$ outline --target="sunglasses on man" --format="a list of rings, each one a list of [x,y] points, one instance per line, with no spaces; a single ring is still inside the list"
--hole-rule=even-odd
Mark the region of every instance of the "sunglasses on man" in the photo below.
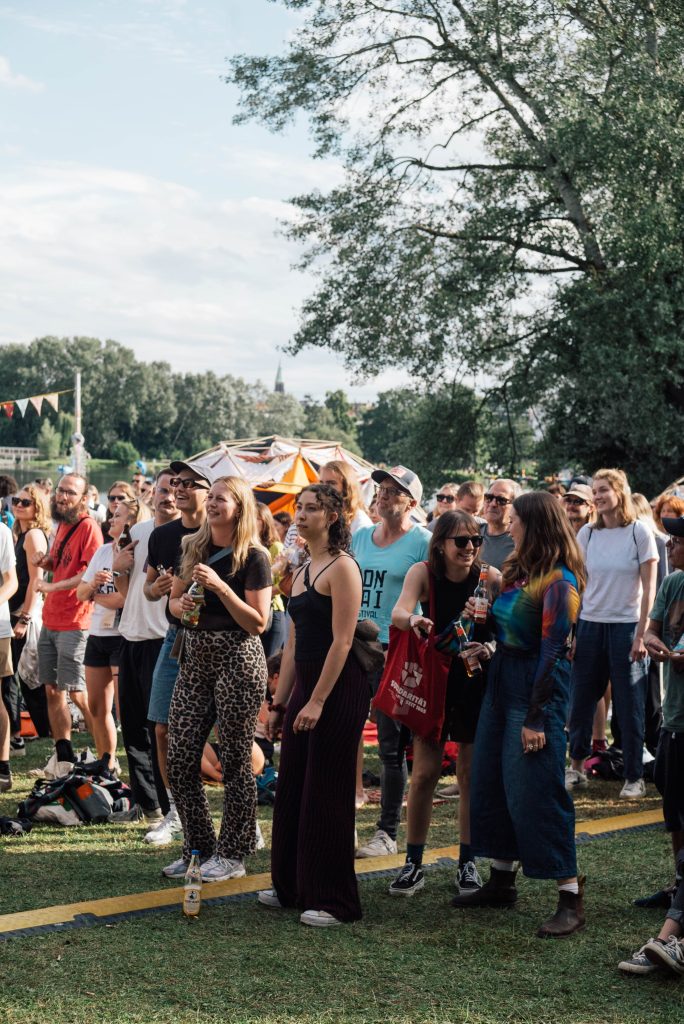
[[[512,499],[506,498],[499,495],[495,495],[491,493],[484,493],[484,503],[495,503],[500,507],[504,507],[507,505],[512,503]]]
[[[202,480],[198,480],[191,478],[185,478],[175,477],[170,480],[170,487],[196,490],[194,489],[209,489],[209,484]]]

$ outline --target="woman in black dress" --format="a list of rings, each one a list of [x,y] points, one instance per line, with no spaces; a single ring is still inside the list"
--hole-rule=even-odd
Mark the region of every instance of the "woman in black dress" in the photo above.
[[[308,547],[309,559],[295,576],[288,610],[293,622],[283,656],[278,684],[267,727],[272,737],[284,716],[282,748],[272,833],[272,889],[258,893],[260,903],[276,908],[299,907],[303,924],[325,927],[357,920],[362,916],[354,867],[355,771],[358,745],[368,710],[370,694],[365,673],[350,650],[361,605],[361,576],[357,565],[347,551],[350,539],[341,496],[328,484],[314,484],[302,492],[297,501],[296,524]]]
[[[457,774],[460,792],[459,813],[460,855],[456,883],[459,890],[479,888],[482,884],[470,850],[470,775],[474,737],[485,688],[485,673],[481,670],[469,678],[462,658],[456,655],[452,660],[447,682],[445,716],[440,744],[432,743],[417,736],[413,738],[414,761],[407,807],[407,861],[389,888],[390,895],[411,896],[423,887],[422,857],[431,819],[434,791],[440,776],[445,741],[451,740],[459,743]],[[402,630],[414,629],[418,635],[446,629],[450,622],[459,616],[477,586],[481,568],[478,555],[482,540],[477,521],[466,512],[446,512],[438,517],[430,545],[428,562],[420,562],[411,567],[392,615],[392,624]],[[475,626],[471,650],[486,664],[491,650],[483,645],[492,638],[486,626]],[[498,583],[499,573],[490,567],[489,573],[490,585]],[[430,589],[433,593],[434,621],[429,616]],[[428,610],[428,616],[415,612],[420,603]]]

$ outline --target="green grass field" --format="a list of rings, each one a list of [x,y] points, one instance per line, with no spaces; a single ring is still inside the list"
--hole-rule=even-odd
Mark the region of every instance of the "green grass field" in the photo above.
[[[296,913],[272,911],[257,906],[254,898],[202,910],[199,921],[188,923],[179,910],[106,925],[15,939],[0,944],[0,1020],[5,1024],[75,1024],[141,1022],[300,1024],[351,1022],[355,1024],[524,1024],[578,1024],[677,1021],[684,1018],[684,981],[667,975],[638,979],[621,977],[615,964],[659,930],[662,912],[636,910],[630,899],[659,887],[672,875],[668,837],[657,829],[597,840],[579,847],[580,868],[587,874],[587,930],[566,941],[536,940],[534,930],[555,904],[553,884],[520,879],[520,902],[511,910],[454,911],[449,905],[454,873],[444,867],[429,871],[425,889],[410,900],[390,899],[385,877],[360,881],[365,919],[354,925],[323,931],[301,927]],[[177,855],[177,846],[156,851],[143,844],[144,824],[66,829],[39,827],[22,840],[1,840],[2,913],[164,887],[159,868]],[[659,806],[654,790],[636,807],[617,801],[618,783],[595,785],[577,801],[578,820]],[[0,800],[0,814],[14,813],[17,800],[31,788],[24,771],[44,763],[50,744],[40,741],[29,745],[29,756],[13,762],[15,789]],[[456,802],[436,806],[430,845],[436,848],[454,842]],[[361,839],[373,832],[378,808],[370,806],[358,813]],[[268,849],[250,860],[249,872],[268,870]],[[268,843],[271,811],[260,807],[258,815]],[[209,789],[211,804],[218,813],[221,790]]]

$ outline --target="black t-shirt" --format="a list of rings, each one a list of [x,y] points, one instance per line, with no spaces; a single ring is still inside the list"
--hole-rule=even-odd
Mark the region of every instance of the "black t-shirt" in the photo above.
[[[179,518],[170,522],[157,527],[150,533],[148,551],[148,564],[157,569],[161,566],[177,574],[180,566],[181,556],[181,542],[183,537],[196,532],[199,527],[187,528],[183,526],[182,519]],[[169,623],[175,626],[180,626],[180,621],[170,613],[168,599],[166,597],[166,616]]]
[[[272,586],[272,574],[270,558],[266,552],[256,549],[251,549],[245,563],[237,573],[232,574],[232,551],[209,565],[241,600],[245,600],[245,590],[256,591]],[[205,589],[205,604],[202,608],[197,629],[204,630],[239,631],[243,628],[238,625],[215,593]],[[222,549],[218,546],[211,545],[205,563],[215,554]]]
[[[441,633],[457,615],[462,612],[469,597],[473,595],[479,581],[479,567],[474,565],[465,580],[458,582],[451,581],[445,577],[434,580],[435,607],[434,612],[435,634]],[[452,657],[448,682],[452,683],[460,677],[465,680],[466,676],[463,660],[459,657]],[[483,643],[493,638],[487,624],[475,624],[472,639]],[[429,616],[429,602],[422,602],[423,615]]]

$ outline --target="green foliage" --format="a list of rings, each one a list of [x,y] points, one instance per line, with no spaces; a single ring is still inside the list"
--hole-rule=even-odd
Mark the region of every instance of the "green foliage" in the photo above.
[[[47,460],[54,460],[59,456],[62,450],[61,443],[61,437],[49,419],[44,418],[42,422],[36,438],[36,444],[39,450],[41,458]]]
[[[508,404],[507,421],[532,408],[549,468],[566,461],[588,470],[617,461],[633,475],[635,483],[653,493],[681,469],[678,452],[684,425],[682,239],[684,231],[683,5],[665,0],[577,0],[396,0],[390,5],[367,0],[281,0],[302,15],[282,55],[234,58],[229,79],[241,89],[243,104],[237,121],[255,118],[277,131],[304,112],[309,118],[317,155],[334,155],[346,166],[344,181],[335,189],[298,196],[289,235],[303,243],[302,265],[319,270],[319,285],[305,304],[292,348],[328,347],[366,376],[401,366],[414,378],[432,382],[477,372],[494,394],[492,409]],[[505,462],[517,462],[519,453],[501,430]]]
[[[133,466],[140,457],[139,453],[129,441],[117,440],[110,447],[109,456],[122,466]]]

